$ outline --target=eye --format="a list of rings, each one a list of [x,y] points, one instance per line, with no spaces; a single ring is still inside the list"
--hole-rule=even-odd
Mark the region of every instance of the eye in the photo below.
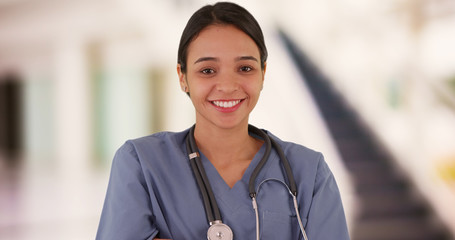
[[[203,68],[200,72],[206,75],[212,74],[215,73],[215,70],[208,68],[204,69]]]
[[[253,68],[248,66],[242,66],[241,68],[240,66],[240,71],[243,72],[249,72],[253,70]]]

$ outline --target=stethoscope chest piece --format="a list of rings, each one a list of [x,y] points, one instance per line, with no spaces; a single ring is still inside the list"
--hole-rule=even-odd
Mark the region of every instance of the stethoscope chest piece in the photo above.
[[[219,221],[215,221],[209,228],[207,234],[207,236],[208,240],[232,240],[233,238],[233,233],[229,226]]]

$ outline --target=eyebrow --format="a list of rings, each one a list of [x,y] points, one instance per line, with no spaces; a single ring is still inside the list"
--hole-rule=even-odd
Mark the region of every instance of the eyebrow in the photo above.
[[[218,61],[218,58],[212,57],[202,57],[198,59],[193,63],[195,64],[200,62],[209,61]]]
[[[251,56],[241,56],[239,57],[238,57],[234,60],[238,61],[245,60],[250,60],[258,62],[258,61],[255,57]]]
[[[195,64],[200,62],[209,61],[215,61],[215,62],[219,61],[219,59],[215,57],[202,57],[198,59],[193,63]],[[240,56],[235,58],[236,61],[247,60],[251,60],[256,62],[260,62],[255,57],[251,56]]]

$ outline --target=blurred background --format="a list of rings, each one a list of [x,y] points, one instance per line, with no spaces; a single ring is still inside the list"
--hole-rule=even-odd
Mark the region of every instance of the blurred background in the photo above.
[[[269,57],[265,84],[259,104],[251,116],[251,123],[271,131],[282,139],[293,141],[323,152],[339,184],[352,238],[356,239],[454,239],[455,227],[455,40],[455,0],[292,0],[270,1],[236,1],[248,9],[258,20],[263,28],[269,50]],[[176,60],[179,38],[187,20],[195,10],[212,1],[190,0],[34,0],[0,0],[0,239],[94,239],[105,195],[112,158],[117,148],[127,140],[160,131],[182,131],[194,123],[194,110],[188,98],[180,89],[176,72]]]

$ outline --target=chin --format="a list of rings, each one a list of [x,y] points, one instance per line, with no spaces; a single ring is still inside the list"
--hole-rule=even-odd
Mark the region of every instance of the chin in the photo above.
[[[248,121],[242,120],[225,120],[223,121],[219,121],[217,124],[218,127],[224,129],[231,129],[248,125]]]

